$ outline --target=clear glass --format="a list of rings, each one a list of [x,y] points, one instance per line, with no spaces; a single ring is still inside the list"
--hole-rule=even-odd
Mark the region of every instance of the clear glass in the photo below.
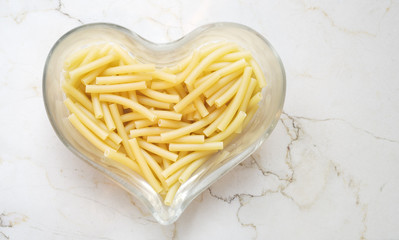
[[[270,134],[276,125],[281,113],[285,97],[285,74],[282,62],[270,43],[261,35],[248,27],[233,23],[217,23],[201,26],[185,36],[173,42],[162,44],[158,44],[145,40],[137,34],[123,27],[106,23],[95,23],[81,26],[68,32],[57,41],[49,53],[45,66],[43,76],[43,93],[45,106],[50,122],[61,141],[75,154],[116,182],[139,200],[144,207],[148,209],[159,223],[166,225],[175,222],[192,200],[216,181],[255,151]],[[225,149],[212,156],[207,162],[194,173],[188,181],[181,185],[171,206],[165,206],[161,197],[139,176],[130,170],[107,159],[74,129],[67,119],[68,112],[63,103],[65,97],[60,86],[64,59],[67,54],[90,43],[102,41],[111,41],[123,45],[141,61],[154,63],[158,66],[170,66],[185,58],[196,48],[206,42],[226,40],[235,42],[250,51],[261,67],[266,77],[268,85],[263,90],[263,100],[259,103],[260,107],[248,126],[227,145]]]

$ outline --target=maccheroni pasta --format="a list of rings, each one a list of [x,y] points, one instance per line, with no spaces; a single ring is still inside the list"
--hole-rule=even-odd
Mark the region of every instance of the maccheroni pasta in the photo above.
[[[266,79],[259,65],[249,52],[233,42],[219,41],[204,44],[196,49],[191,54],[175,65],[161,68],[151,63],[143,63],[120,45],[111,43],[92,44],[69,55],[64,62],[64,78],[61,85],[66,97],[64,103],[70,114],[68,119],[78,132],[109,159],[135,172],[146,180],[153,189],[164,198],[164,205],[171,205],[175,195],[181,185],[215,153],[226,147],[226,141],[243,130],[258,109],[258,104],[262,97],[261,91],[266,85]]]

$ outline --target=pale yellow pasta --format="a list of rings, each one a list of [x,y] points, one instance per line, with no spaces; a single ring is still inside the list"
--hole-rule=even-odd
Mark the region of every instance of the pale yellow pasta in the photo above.
[[[111,131],[109,137],[109,139],[115,143],[116,144],[120,144],[122,142],[122,138],[117,134],[113,131]],[[105,127],[104,125],[104,127],[102,126],[104,129]]]
[[[180,96],[176,89],[173,87],[171,88],[169,88],[165,89],[166,93],[170,94],[171,95],[175,95],[179,96],[180,99]]]
[[[241,82],[243,81],[243,78],[241,78],[241,79],[237,81],[228,89],[219,97],[215,100],[214,101],[214,105],[215,103],[216,107],[219,107],[223,105],[232,99],[237,92]],[[208,104],[211,104],[213,99],[209,98],[210,102],[209,100]]]
[[[129,98],[129,95],[127,91],[122,91],[124,92],[119,92],[119,94],[118,95],[125,98]],[[129,108],[125,106],[121,106],[123,107],[123,111],[120,111],[120,114],[123,114],[125,109],[129,109]]]
[[[115,103],[128,107],[134,111],[136,111],[152,121],[155,121],[157,117],[154,113],[147,108],[138,103],[133,101],[130,99],[111,94],[100,94],[100,101],[104,101],[108,102]]]
[[[202,135],[203,133],[204,127],[201,128],[193,132],[193,134]]]
[[[162,169],[154,158],[147,152],[143,149],[141,149],[143,155],[145,159],[149,166],[155,174],[158,179],[161,183],[164,189],[167,190],[169,187],[166,183],[165,179],[162,174]]]
[[[129,109],[130,108],[125,106],[127,105],[123,105],[117,104],[117,107],[120,114],[124,114],[125,110],[125,109]],[[126,99],[128,99],[122,95],[124,94],[118,93],[120,94],[116,93],[115,95],[118,95]]]
[[[209,43],[205,45],[202,46],[199,52],[200,58],[202,58],[209,55],[210,53],[223,46],[227,44],[229,42],[225,41],[219,41],[217,42]]]
[[[135,112],[131,112],[121,115],[121,118],[122,122],[134,121],[137,120],[145,119],[147,118],[143,115],[139,113]]]
[[[160,136],[148,136],[146,140],[147,142],[154,143],[171,143],[169,142],[176,143],[198,143],[196,144],[204,143],[204,135],[189,135],[181,137],[168,141],[163,141]]]
[[[212,77],[212,74],[208,73],[206,74],[203,76],[202,76],[195,81],[194,86],[195,88],[201,85],[202,84],[211,77]],[[187,85],[188,88],[189,86],[194,87],[190,85]],[[220,81],[219,79],[218,83]]]
[[[188,121],[189,121],[193,122],[194,120],[194,116],[195,112],[192,112],[190,113],[185,116],[185,120]]]
[[[140,168],[137,164],[137,163],[132,160],[132,159],[128,157],[124,154],[114,151],[115,150],[106,149],[104,152],[104,156],[117,162],[122,164],[123,165],[127,166],[131,169],[143,176],[143,174]]]
[[[171,104],[166,102],[159,101],[151,98],[149,98],[145,96],[138,95],[137,97],[138,103],[151,107],[153,107],[161,109],[169,109],[171,108]]]
[[[168,73],[160,70],[155,70],[157,71],[152,72],[152,76],[154,79],[158,79],[171,83],[175,83],[177,82],[177,78],[175,74]]]
[[[187,95],[186,91],[182,85],[183,84],[181,84],[174,86],[174,87],[179,94],[181,98],[185,97]]]
[[[135,158],[139,165],[144,177],[157,193],[161,192],[163,188],[161,186],[157,179],[155,179],[155,178],[149,167],[147,162],[144,157],[140,147],[139,146],[136,138],[134,138],[129,140],[130,147],[132,148],[134,155]]]
[[[223,149],[223,142],[209,142],[207,143],[196,144],[184,143],[170,143],[169,146],[169,151],[204,151],[215,150],[219,150]]]
[[[96,80],[96,84],[117,84],[128,83],[144,81],[148,81],[152,79],[152,76],[148,74],[137,74],[133,75],[129,75],[113,76],[99,76],[95,78]]]
[[[130,130],[130,136],[131,138],[138,137],[149,136],[158,135],[165,132],[171,131],[172,130],[167,128],[153,127],[145,127],[147,128],[135,129]]]
[[[165,189],[163,190],[159,193],[159,197],[160,195],[162,199],[165,199],[167,192]]]
[[[135,123],[136,122],[133,121],[129,122],[129,123],[124,126],[126,127],[124,127],[126,132],[130,134],[130,130],[134,129],[135,127]]]
[[[64,62],[64,68],[65,70],[69,70],[74,66],[78,66],[85,57],[90,50],[90,48],[84,48],[74,52],[68,56]]]
[[[249,85],[242,102],[241,103],[240,107],[238,111],[241,111],[246,112],[246,110],[248,106],[249,101],[252,95],[254,90],[257,83],[257,81],[253,78],[251,78]]]
[[[113,55],[108,55],[89,63],[75,69],[69,72],[69,74],[71,78],[72,81],[77,78],[95,69],[103,66],[106,65],[115,60],[115,56]]]
[[[177,171],[166,179],[165,181],[168,187],[169,187],[176,183],[178,180],[180,176],[183,172],[186,169],[184,168],[181,169]]]
[[[266,82],[265,77],[262,72],[262,71],[259,66],[257,62],[253,59],[252,58],[249,62],[253,69],[254,75],[255,75],[258,82],[258,86],[261,88],[265,87],[266,86]]]
[[[62,88],[67,95],[68,95],[81,104],[86,108],[92,112],[93,112],[93,107],[92,103],[88,97],[84,94],[78,90],[67,83],[63,82],[65,83],[62,83]]]
[[[193,105],[195,104],[190,104],[186,106],[181,112],[182,115],[188,114],[193,112],[197,110],[195,106]]]
[[[248,104],[248,108],[251,108],[258,104],[262,99],[262,95],[261,92],[259,92],[255,94],[250,100]]]
[[[192,60],[185,69],[184,71],[177,76],[178,79],[178,83],[180,83],[184,81],[187,77],[193,70],[198,64],[200,60],[200,55],[198,51],[194,51],[193,55]]]
[[[252,57],[251,53],[248,51],[238,51],[240,52],[236,52],[227,54],[219,59],[219,61],[235,61],[243,58],[247,60],[250,60]]]
[[[214,84],[215,84],[217,80],[224,76],[229,74],[242,68],[245,67],[246,63],[245,60],[240,60],[238,61],[233,63],[217,71],[212,73],[212,77],[208,79],[202,84],[196,88],[186,96],[174,106],[175,111],[177,112],[181,112],[187,105],[193,101]]]
[[[181,120],[182,116],[182,114],[170,111],[160,110],[152,110],[152,112],[158,117],[156,118],[162,119],[160,118],[164,119],[177,120]]]
[[[167,144],[163,143],[156,144],[158,145],[158,146],[166,150],[168,150],[168,148]]]
[[[117,144],[110,139],[108,138],[107,137],[104,141],[104,143],[108,145],[113,149],[117,151],[119,150],[120,146],[120,144]]]
[[[190,125],[190,124],[185,122],[179,121],[170,120],[166,119],[159,119],[158,121],[158,125],[159,127],[170,128],[179,128],[184,127]]]
[[[242,129],[246,127],[246,126],[253,117],[254,116],[256,112],[259,107],[258,105],[254,105],[253,107],[248,109],[247,113],[247,117],[244,120],[242,124],[235,132],[236,133],[241,133]]]
[[[137,98],[137,96],[136,91],[129,91],[128,93],[129,99],[130,99],[136,102],[138,101]]]
[[[104,44],[102,48],[100,48],[98,55],[98,56],[102,56],[100,57],[107,55],[112,48],[113,50],[115,49],[113,48],[112,47],[111,44]]]
[[[103,75],[108,76],[108,75],[112,75],[123,74],[141,72],[139,73],[146,72],[151,72],[155,71],[155,66],[152,64],[131,64],[133,65],[128,65],[112,67],[107,69],[103,72]]]
[[[150,63],[141,63],[122,46],[114,43],[102,43],[93,45],[71,54],[65,61],[62,88],[67,97],[65,104],[71,113],[69,119],[74,127],[109,159],[125,166],[141,175],[164,200],[164,204],[170,206],[181,184],[185,182],[208,160],[211,155],[224,148],[248,123],[258,108],[258,102],[262,99],[261,90],[266,84],[264,74],[249,51],[241,49],[237,44],[225,41],[218,41],[201,46],[172,66],[158,67]],[[219,159],[213,159],[210,163],[212,167]]]
[[[157,123],[156,121],[151,121],[147,119],[142,119],[144,120],[139,120],[135,121],[135,127],[138,129],[154,125],[158,124]]]
[[[233,94],[237,91],[239,82],[237,79],[237,81],[231,82],[230,81],[227,85],[220,89],[215,93],[213,95],[206,99],[207,104],[210,106],[214,106],[215,101],[223,95],[229,94],[225,92],[233,92]]]
[[[184,127],[167,132],[162,133],[160,134],[163,141],[165,141],[180,137],[186,135],[187,135],[207,125],[213,121],[223,112],[224,108],[219,108],[210,114],[206,117],[200,120],[185,127]]]
[[[64,103],[70,112],[75,114],[76,116],[80,121],[81,122],[96,135],[101,139],[104,140],[109,136],[109,133],[108,132],[104,130],[88,117],[77,107],[75,105],[72,101],[71,99],[67,98],[64,102]]]
[[[243,74],[239,89],[233,100],[231,101],[226,109],[226,113],[224,114],[223,119],[218,125],[218,129],[222,131],[226,128],[235,114],[241,103],[249,84],[251,73],[252,75],[252,68],[250,67],[246,67]]]
[[[170,72],[175,74],[184,70],[189,64],[192,60],[194,54],[191,54],[182,60],[177,64],[169,68],[169,70]]]
[[[201,166],[205,163],[208,158],[207,157],[203,157],[193,162],[188,166],[186,168],[181,174],[178,179],[180,183],[182,183],[186,182],[191,175]]]
[[[236,71],[240,71],[242,69],[246,66],[247,66],[247,62],[243,59],[241,59],[221,69],[220,69],[217,71],[221,76],[222,77],[232,73]]]
[[[99,53],[100,50],[98,46],[93,46],[87,54],[83,60],[80,64],[79,67],[83,66],[90,62],[91,62],[96,58]]]
[[[89,95],[85,93],[85,86],[81,85],[80,85],[76,87],[77,90],[82,93],[86,94],[87,97]]]
[[[189,154],[189,152],[187,151],[180,151],[178,155],[178,160],[179,160]]]
[[[126,132],[122,122],[120,118],[119,110],[117,108],[116,104],[111,104],[110,106],[109,104],[110,111],[114,122],[116,126],[117,131],[119,135],[122,139],[122,143],[125,149],[127,154],[130,158],[135,159],[135,154],[134,156],[133,151],[128,141],[129,139]]]
[[[208,156],[216,152],[217,151],[202,151],[198,152],[193,152],[185,156],[172,164],[163,171],[162,174],[165,178],[167,178],[174,173],[183,167],[192,162],[198,159],[203,157]]]
[[[176,82],[174,83],[167,82],[161,81],[154,81],[151,86],[152,89],[157,90],[170,88],[175,86],[179,86],[185,79],[187,76],[193,69],[198,63],[200,59],[199,53],[196,51],[195,51],[192,59],[188,66],[185,68],[183,72],[181,72],[177,75],[176,76]]]
[[[206,107],[205,106],[203,101],[199,98],[194,101],[195,108],[196,106],[196,111],[195,111],[193,116],[194,120],[198,120],[202,118],[207,116],[209,113]]]
[[[153,81],[151,84],[151,89],[156,90],[160,90],[170,88],[174,86],[175,85],[164,81]]]
[[[163,165],[162,167],[163,159],[164,158],[162,158],[157,155],[151,153],[147,153],[159,164],[159,167],[160,165],[162,169]]]
[[[146,150],[155,154],[171,161],[176,161],[178,157],[178,155],[160,147],[154,144],[149,143],[145,141],[139,139],[138,142],[140,146],[141,147]]]
[[[123,61],[125,65],[129,65],[136,64],[137,62],[128,52],[122,49],[119,45],[115,44],[114,46],[113,44],[113,48],[120,57],[122,61]]]
[[[162,158],[162,162],[163,166],[164,169],[170,166],[172,162],[173,161],[170,161],[164,158]]]
[[[162,93],[154,90],[148,89],[140,90],[140,92],[146,96],[147,96],[156,100],[168,103],[175,103],[179,102],[180,98],[180,96],[178,95],[174,95]]]
[[[72,125],[77,129],[79,133],[83,136],[91,143],[101,151],[103,152],[107,149],[110,149],[111,147],[102,141],[87,128],[82,124],[76,116],[76,115],[72,113],[68,118]]]
[[[71,81],[69,76],[69,72],[68,71],[64,71],[63,73],[62,71],[62,76],[65,81],[66,82],[70,83]],[[76,87],[75,85],[74,87]]]
[[[202,99],[199,97],[195,99],[193,103],[198,113],[203,117],[207,116],[209,113],[206,108],[204,104]],[[192,92],[194,88],[191,86],[187,86],[188,91],[191,92]]]
[[[86,92],[89,93],[111,93],[129,91],[145,89],[147,88],[146,82],[144,81],[139,81],[141,82],[126,83],[122,84],[104,85],[86,85]]]
[[[192,85],[196,79],[206,67],[208,67],[211,63],[215,61],[222,56],[237,49],[237,45],[233,44],[226,44],[226,46],[224,46],[214,51],[205,57],[193,70],[187,77],[184,81],[187,85]]]
[[[97,119],[99,119],[103,118],[103,113],[101,105],[99,100],[99,96],[98,93],[92,93],[91,96],[91,98],[93,106],[94,114]]]
[[[159,165],[162,169],[163,168],[162,164],[163,158],[150,152],[147,152]]]
[[[207,110],[210,112],[212,112],[217,109],[215,106],[207,106]]]
[[[75,103],[76,106],[88,117],[104,130],[107,130],[107,128],[105,124],[101,121],[98,119],[96,119],[92,112],[91,112],[85,108],[85,107],[78,103]],[[119,144],[123,141],[122,140],[120,136],[114,132],[112,131],[109,132],[109,137],[114,143]]]
[[[81,82],[85,85],[87,85],[94,81],[98,75],[99,76],[107,67],[107,65],[102,67],[101,67],[94,70],[85,75],[81,80]]]
[[[113,121],[109,108],[107,103],[102,102],[101,105],[102,110],[105,123],[108,129],[108,130],[112,131],[116,129],[116,127]]]
[[[247,115],[245,112],[240,111],[237,115],[225,130],[205,140],[205,142],[209,142],[222,141],[228,137],[236,131],[236,130],[243,122]]]
[[[211,77],[205,82],[197,88],[196,88],[182,99],[174,106],[174,110],[177,112],[181,112],[185,107],[191,103],[197,98],[207,89],[217,81],[221,76],[221,75],[216,72],[214,73],[212,73],[212,77]]]
[[[207,98],[208,98],[216,92],[231,82],[239,77],[242,73],[242,71],[238,71],[231,73],[226,76],[225,76],[222,78],[216,83],[214,85],[204,92],[204,96]],[[196,86],[197,88],[197,85]]]
[[[194,121],[197,121],[201,119],[202,118],[198,111],[194,112],[194,113],[193,117]]]
[[[178,182],[176,182],[169,190],[166,195],[165,198],[164,203],[166,206],[170,206],[172,203],[175,195],[177,191],[181,184]]]
[[[206,72],[210,72],[218,70],[224,67],[225,67],[231,63],[229,62],[217,62],[215,63],[214,63],[210,65],[206,68],[205,69],[204,71]]]
[[[203,131],[204,134],[208,137],[212,135],[217,129],[217,127],[219,124],[223,119],[224,113],[222,113],[219,117],[206,127]]]

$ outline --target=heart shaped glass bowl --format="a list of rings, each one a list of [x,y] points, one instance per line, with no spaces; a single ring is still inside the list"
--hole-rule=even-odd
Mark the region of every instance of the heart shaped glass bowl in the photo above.
[[[191,201],[203,191],[255,151],[270,134],[274,128],[281,114],[285,96],[285,73],[281,60],[269,42],[261,35],[248,27],[239,24],[229,23],[217,23],[201,26],[185,36],[173,42],[162,44],[157,44],[144,39],[137,34],[121,26],[105,23],[95,23],[81,26],[70,31],[60,38],[54,45],[49,54],[45,65],[43,77],[43,93],[46,110],[51,123],[59,138],[72,152],[109,177],[135,197],[148,209],[159,223],[165,225],[174,223]],[[259,109],[245,129],[238,135],[221,151],[214,155],[202,166],[181,186],[176,194],[171,206],[165,206],[162,199],[143,178],[123,166],[108,159],[77,132],[67,119],[68,111],[63,103],[65,96],[61,89],[61,79],[64,59],[70,52],[95,42],[114,42],[122,45],[132,53],[136,58],[145,63],[154,63],[159,67],[170,66],[174,65],[189,55],[194,49],[207,42],[222,40],[232,41],[250,51],[261,67],[267,79],[267,86],[262,90],[263,98],[259,104]]]

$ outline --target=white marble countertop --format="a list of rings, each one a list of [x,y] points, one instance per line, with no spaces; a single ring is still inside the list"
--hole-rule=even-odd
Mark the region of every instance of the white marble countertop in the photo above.
[[[191,1],[174,0],[168,1],[53,1],[49,0],[29,1],[0,1],[0,239],[258,239],[399,239],[399,42],[399,2],[392,0],[373,1],[353,0],[339,2],[299,0],[267,1],[201,1],[200,6]],[[135,206],[135,200],[112,182],[72,154],[56,136],[46,116],[41,91],[42,71],[47,53],[58,38],[67,31],[84,23],[99,22],[112,22],[126,27],[153,41],[164,42],[176,39],[200,25],[218,21],[232,21],[250,26],[268,38],[281,56],[287,72],[287,97],[281,120],[273,133],[257,152],[197,198],[175,224],[162,227],[146,212]]]

